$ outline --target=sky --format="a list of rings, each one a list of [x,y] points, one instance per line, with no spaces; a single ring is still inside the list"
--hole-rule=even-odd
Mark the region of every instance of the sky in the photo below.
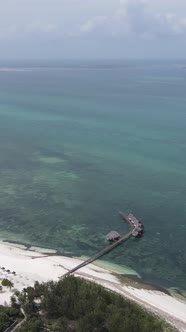
[[[186,0],[5,0],[0,0],[0,59],[75,59],[95,59],[99,58],[103,59],[144,58],[186,58]]]

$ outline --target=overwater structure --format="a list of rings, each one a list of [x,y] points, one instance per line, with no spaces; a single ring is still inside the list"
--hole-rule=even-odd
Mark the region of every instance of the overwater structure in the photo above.
[[[108,241],[112,241],[112,244],[111,244],[100,251],[93,256],[88,259],[66,273],[61,277],[62,279],[68,276],[81,268],[86,266],[104,255],[112,250],[119,245],[127,240],[131,237],[142,237],[144,232],[144,227],[140,221],[132,214],[126,215],[122,212],[119,212],[120,217],[129,224],[130,228],[130,230],[126,235],[122,236],[117,232],[115,231],[111,231],[111,232],[107,234],[106,238]]]

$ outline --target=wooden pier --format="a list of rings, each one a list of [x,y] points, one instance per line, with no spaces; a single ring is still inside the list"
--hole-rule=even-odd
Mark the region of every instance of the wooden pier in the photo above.
[[[132,236],[133,236],[137,237],[142,236],[141,229],[143,229],[143,227],[142,225],[132,214],[126,215],[121,212],[119,212],[120,217],[129,224],[130,228],[130,230],[125,236],[121,237],[117,240],[97,253],[93,256],[88,259],[77,266],[70,270],[61,277],[61,279],[65,278],[66,277],[80,269],[84,267],[101,257],[115,248],[127,240]]]
[[[132,214],[131,213],[128,215],[123,214],[125,213],[119,212],[120,217],[129,224],[132,230],[132,235],[135,237],[142,237],[144,233],[144,227],[140,221]]]

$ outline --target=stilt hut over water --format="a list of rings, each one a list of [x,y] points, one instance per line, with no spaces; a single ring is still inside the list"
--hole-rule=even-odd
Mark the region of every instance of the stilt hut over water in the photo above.
[[[137,218],[132,214],[129,214],[128,217],[129,222],[133,225],[134,228],[132,234],[135,237],[139,237],[143,236],[144,231],[144,227],[139,220],[135,219]]]
[[[106,239],[109,241],[116,241],[120,239],[121,237],[121,236],[118,232],[114,231],[109,232],[106,236]]]

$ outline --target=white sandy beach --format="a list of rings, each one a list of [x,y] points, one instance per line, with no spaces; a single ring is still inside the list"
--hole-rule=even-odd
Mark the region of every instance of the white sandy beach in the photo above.
[[[0,269],[0,279],[7,278],[14,283],[14,289],[8,291],[4,288],[0,295],[0,304],[9,303],[10,297],[15,289],[21,290],[25,287],[34,285],[35,280],[41,281],[57,280],[70,269],[81,263],[81,260],[76,258],[70,258],[63,256],[47,256],[47,253],[26,250],[9,244],[0,243],[0,268],[4,267],[6,270],[15,271],[16,275],[9,273],[4,270]],[[126,286],[116,277],[110,271],[92,264],[77,271],[75,275],[80,276],[86,279],[93,281],[130,299],[140,304],[148,310],[152,311],[173,324],[181,331],[186,331],[186,303],[159,291],[155,291],[130,287]]]

